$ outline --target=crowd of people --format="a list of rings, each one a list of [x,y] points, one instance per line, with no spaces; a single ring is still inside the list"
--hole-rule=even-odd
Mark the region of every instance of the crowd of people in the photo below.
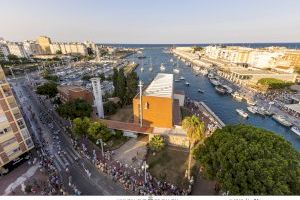
[[[142,166],[138,169],[128,165],[124,164],[117,160],[112,159],[113,151],[108,151],[104,152],[104,156],[102,156],[102,152],[96,147],[86,138],[79,142],[73,139],[72,142],[74,146],[79,152],[93,163],[99,171],[108,175],[111,179],[117,183],[122,185],[124,189],[130,193],[138,195],[186,195],[190,194],[191,190],[191,185],[186,189],[182,189],[172,184],[168,183],[164,181],[161,181],[154,177],[148,172],[142,169]]]

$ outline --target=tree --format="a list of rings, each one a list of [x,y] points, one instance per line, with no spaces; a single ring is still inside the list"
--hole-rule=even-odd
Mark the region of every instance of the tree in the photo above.
[[[88,103],[85,101],[81,99],[76,99],[73,101],[71,101],[64,104],[58,106],[57,109],[58,114],[63,117],[67,119],[73,119],[77,118],[90,117],[92,112],[92,106]]]
[[[119,75],[118,70],[117,68],[114,68],[113,71],[112,79],[114,88],[114,94],[115,96],[119,96],[118,91],[119,91],[118,88],[118,73]]]
[[[99,77],[101,81],[105,81],[105,77],[104,73],[101,73],[100,72]]]
[[[283,138],[269,131],[248,125],[230,125],[216,131],[203,143],[198,146],[194,152],[195,159],[200,162],[203,167],[203,173],[208,178],[217,180],[223,192],[227,192],[230,195],[300,195],[300,154],[292,146],[292,145]]]
[[[268,88],[273,89],[282,89],[286,87],[290,86],[294,83],[290,82],[288,82],[281,80],[273,78],[263,78],[259,80],[258,81],[259,84],[268,86]]]
[[[13,54],[8,54],[10,55],[7,55],[8,60],[14,62],[19,61],[19,57]]]
[[[91,139],[94,141],[101,138],[104,142],[106,142],[112,137],[112,133],[111,132],[107,127],[107,126],[99,122],[94,122],[92,123],[91,123],[87,131],[90,138]]]
[[[138,77],[136,73],[137,72],[132,72],[127,75],[126,90],[126,102],[124,103],[129,104],[133,103],[132,102],[132,100],[135,96],[137,92],[138,86]]]
[[[46,95],[51,98],[56,96],[56,95],[58,92],[57,88],[57,84],[53,82],[49,81],[51,82],[44,83],[43,85],[38,86],[36,91],[38,95],[39,94],[42,95]]]
[[[160,135],[156,135],[152,137],[150,141],[149,146],[152,151],[158,152],[160,151],[165,147],[165,143],[163,137],[159,136]]]
[[[62,54],[62,51],[61,50],[57,50],[56,53],[57,54]]]
[[[103,104],[105,105],[103,106],[105,115],[111,115],[115,114],[118,108],[118,105],[115,103],[111,101],[109,101]]]
[[[185,117],[183,121],[182,122],[182,126],[185,131],[186,129],[188,140],[189,138],[189,153],[188,172],[188,178],[190,179],[191,162],[192,156],[192,150],[194,146],[197,141],[203,142],[205,138],[205,127],[203,123],[203,122],[200,121],[199,118],[194,115],[193,116]]]
[[[87,117],[83,117],[85,118],[75,118],[73,121],[73,129],[74,133],[78,136],[86,135],[87,133],[87,131],[91,123],[90,119]]]

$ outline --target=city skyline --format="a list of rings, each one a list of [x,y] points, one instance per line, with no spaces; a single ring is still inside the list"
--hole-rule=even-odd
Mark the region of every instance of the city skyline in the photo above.
[[[56,1],[42,2],[35,0],[26,1],[13,0],[0,3],[3,11],[0,15],[1,31],[0,36],[7,40],[20,41],[29,39],[34,40],[40,35],[46,35],[57,41],[78,41],[91,40],[98,43],[166,44],[203,43],[238,43],[275,42],[299,42],[300,26],[300,16],[297,12],[300,3],[293,0],[283,1],[272,1],[268,0],[260,1],[221,1],[190,1],[184,4],[178,1],[156,1],[142,2],[134,0],[128,1],[91,1],[73,4],[69,1],[60,2]]]

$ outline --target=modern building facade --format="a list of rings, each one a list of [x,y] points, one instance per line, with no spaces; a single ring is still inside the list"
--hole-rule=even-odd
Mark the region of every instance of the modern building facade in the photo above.
[[[97,111],[97,116],[100,118],[104,118],[103,99],[102,101],[102,91],[101,87],[100,78],[92,78],[91,80],[90,78],[92,85],[93,92],[94,98],[94,106],[96,107]]]
[[[49,37],[43,36],[39,36],[37,40],[37,42],[40,46],[44,54],[49,54],[51,53],[50,49],[51,39]]]
[[[66,43],[56,42],[58,43],[53,43],[50,45],[50,49],[52,54],[56,54],[58,52],[56,51],[61,51],[62,54],[75,54],[86,55],[88,54],[86,45],[83,43]]]
[[[9,165],[18,162],[21,156],[30,151],[34,146],[33,142],[30,135],[25,123],[10,86],[5,77],[4,71],[0,67],[0,173],[4,171]]]
[[[37,55],[42,54],[42,50],[40,46],[41,45],[39,45],[34,41],[24,41],[23,44],[26,54],[30,56],[33,55]]]

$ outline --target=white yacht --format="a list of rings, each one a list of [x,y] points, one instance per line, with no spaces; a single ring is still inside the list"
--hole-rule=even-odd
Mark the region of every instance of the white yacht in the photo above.
[[[233,94],[232,92],[232,95],[236,100],[241,101],[243,100],[243,98],[238,92],[234,92]]]
[[[236,112],[241,116],[245,118],[247,118],[248,117],[248,113],[241,109],[236,109]]]
[[[144,70],[143,66],[140,70],[141,70],[142,73]]]
[[[185,84],[187,86],[191,85],[190,84],[190,83],[186,81]]]
[[[164,65],[163,64],[162,62],[160,68],[161,71],[165,71],[166,69]]]
[[[213,78],[209,79],[211,83],[215,86],[221,85],[220,84],[220,82],[216,79]]]
[[[296,126],[292,126],[291,129],[291,131],[298,135],[299,137],[300,135],[300,128]]]
[[[248,108],[247,106],[247,110],[252,113],[255,114],[257,113],[257,107],[253,106],[249,106]]]
[[[293,126],[291,125],[293,124],[288,121],[287,120],[284,116],[277,114],[276,114],[272,116],[273,119],[284,126],[288,127]]]
[[[180,69],[174,68],[173,71],[175,74],[179,74],[180,71],[178,70]]]
[[[170,62],[173,62],[173,59],[171,57]]]
[[[225,84],[221,86],[224,88],[225,88],[227,93],[231,94],[233,91],[233,89],[227,85],[226,86]]]
[[[184,80],[186,79],[182,76],[178,79],[183,80]]]

